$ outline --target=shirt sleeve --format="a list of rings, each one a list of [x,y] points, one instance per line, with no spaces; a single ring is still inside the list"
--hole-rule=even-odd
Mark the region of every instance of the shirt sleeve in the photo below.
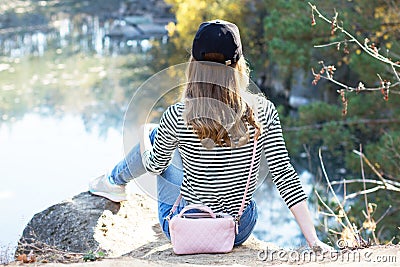
[[[265,153],[272,176],[273,181],[277,187],[278,191],[288,207],[290,208],[294,205],[308,198],[307,197],[303,189],[299,178],[290,161],[283,136],[278,113],[273,104],[268,101],[269,105],[267,105],[266,115],[267,121],[267,137],[264,146]]]
[[[156,174],[161,174],[169,165],[172,159],[172,155],[178,144],[178,140],[176,136],[177,122],[178,119],[177,110],[174,106],[170,106],[163,114],[161,118],[153,144],[151,151],[145,151],[142,156],[142,161],[144,166],[147,171]]]

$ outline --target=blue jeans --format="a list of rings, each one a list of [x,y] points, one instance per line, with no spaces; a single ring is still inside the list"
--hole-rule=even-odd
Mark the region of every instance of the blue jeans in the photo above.
[[[158,215],[161,228],[168,239],[170,239],[169,228],[169,223],[166,218],[171,210],[173,205],[180,193],[180,189],[183,179],[183,167],[181,158],[177,149],[174,153],[172,161],[168,167],[162,174],[157,176]],[[110,174],[115,183],[120,185],[127,184],[129,181],[142,175],[146,172],[142,163],[140,148],[139,144],[132,148],[125,158],[114,167]],[[256,204],[254,200],[251,200],[249,204],[245,209],[240,219],[239,230],[234,242],[235,246],[242,244],[249,237],[255,226],[258,216]],[[181,202],[174,214],[175,215],[179,213],[186,204],[183,198]],[[157,127],[149,135],[152,144],[157,133]]]

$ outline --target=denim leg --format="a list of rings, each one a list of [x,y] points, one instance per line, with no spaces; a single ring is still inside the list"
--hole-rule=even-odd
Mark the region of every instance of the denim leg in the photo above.
[[[163,231],[166,236],[170,239],[169,228],[169,223],[167,219],[166,219],[180,193],[180,189],[183,179],[183,170],[182,161],[179,152],[176,150],[174,153],[173,159],[171,164],[161,175],[157,176],[158,205],[158,215],[160,224]],[[185,205],[185,201],[182,199],[177,209],[174,213],[174,215],[178,214]]]
[[[110,174],[115,184],[120,185],[125,185],[131,180],[140,176],[146,173],[142,161],[140,150],[140,145],[138,144],[133,147],[123,160],[120,161],[112,170]]]
[[[175,150],[173,156],[172,162],[162,174],[157,176],[158,206],[159,221],[162,228],[167,237],[170,238],[169,233],[168,222],[165,218],[169,213],[172,207],[180,193],[180,189],[183,179],[183,167],[181,158],[178,150]],[[134,146],[124,159],[119,162],[113,169],[110,174],[111,177],[116,184],[121,185],[127,184],[129,181],[142,175],[146,172],[143,165],[140,150],[140,144]],[[156,127],[149,135],[151,143],[153,144],[157,131]],[[184,201],[183,199],[175,212],[175,214],[180,212],[184,205]]]
[[[142,160],[140,149],[140,144],[136,144],[130,151],[125,157],[125,158],[118,163],[111,171],[110,175],[115,184],[120,185],[125,185],[131,180],[140,176],[146,173],[146,171],[143,165]],[[154,128],[152,132],[151,132],[149,136],[151,143],[153,143],[158,128]]]
[[[244,211],[240,219],[239,229],[239,233],[236,235],[234,243],[235,246],[241,245],[242,243],[246,241],[252,232],[254,228],[257,221],[258,217],[257,207],[255,201],[252,199],[249,204]]]

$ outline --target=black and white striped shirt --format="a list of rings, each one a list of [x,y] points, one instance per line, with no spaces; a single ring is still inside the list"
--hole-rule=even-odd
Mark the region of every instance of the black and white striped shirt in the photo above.
[[[181,187],[181,194],[189,204],[200,203],[207,205],[215,212],[226,212],[235,216],[239,211],[245,188],[251,163],[255,129],[248,124],[249,133],[251,138],[249,144],[236,148],[217,146],[209,150],[203,146],[191,126],[187,126],[182,116],[184,109],[184,104],[178,103],[171,106],[163,113],[151,153],[145,153],[143,160],[146,170],[159,175],[167,168],[171,161],[173,151],[178,148],[184,166],[184,178]],[[307,198],[303,190],[298,176],[290,162],[284,141],[278,114],[272,102],[261,96],[257,96],[258,108],[258,121],[261,125],[262,131],[257,143],[256,154],[250,185],[246,198],[246,205],[248,204],[256,188],[262,150],[264,150],[273,179],[281,196],[289,208]]]

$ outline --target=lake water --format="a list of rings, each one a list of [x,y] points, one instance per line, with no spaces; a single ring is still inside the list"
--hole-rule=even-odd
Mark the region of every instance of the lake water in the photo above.
[[[138,41],[117,41],[103,38],[109,24],[100,21],[95,17],[80,17],[69,17],[55,18],[54,27],[45,31],[20,32],[0,35],[0,183],[0,247],[5,248],[15,246],[25,226],[34,214],[62,201],[87,190],[88,181],[109,169],[124,156],[122,132],[124,113],[134,92],[146,78],[153,74],[149,66],[151,57],[147,52],[152,43],[148,40]],[[296,223],[268,178],[258,189],[255,196],[259,209],[260,218],[255,230],[256,237],[287,247],[295,247],[304,242]],[[305,173],[302,177],[303,183],[307,185],[311,178]],[[157,94],[157,88],[148,94]]]

